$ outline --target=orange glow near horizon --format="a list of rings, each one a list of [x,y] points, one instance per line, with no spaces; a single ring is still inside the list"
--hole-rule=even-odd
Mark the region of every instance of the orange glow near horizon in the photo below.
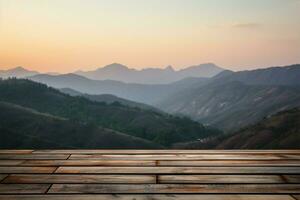
[[[163,67],[171,65],[178,69],[193,65],[209,62],[213,62],[222,67],[234,70],[239,70],[300,63],[300,4],[298,0],[255,0],[251,1],[225,0],[221,2],[217,0],[208,1],[200,0],[167,0],[162,2],[158,0],[149,1],[135,0],[88,0],[47,0],[43,1],[35,0],[0,0],[0,69],[6,69],[20,66],[42,72],[72,72],[78,70],[90,70],[116,62],[138,69],[149,67]]]

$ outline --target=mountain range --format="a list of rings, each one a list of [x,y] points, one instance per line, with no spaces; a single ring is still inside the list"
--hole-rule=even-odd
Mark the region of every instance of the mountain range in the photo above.
[[[206,127],[199,123],[186,118],[172,116],[164,113],[153,110],[131,107],[118,102],[109,103],[92,101],[83,97],[75,97],[62,93],[54,88],[50,88],[45,85],[28,80],[20,79],[8,79],[0,81],[0,101],[28,108],[40,113],[44,113],[61,118],[67,119],[78,123],[87,124],[113,130],[131,136],[138,137],[161,146],[169,146],[174,143],[193,140],[199,138],[203,138],[212,135],[220,134],[221,132],[212,128]]]
[[[212,63],[202,64],[188,67],[184,69],[179,70],[175,70],[170,66],[163,69],[159,68],[147,68],[140,70],[132,69],[124,65],[115,63],[99,68],[93,71],[78,71],[71,73],[94,80],[111,80],[118,81],[126,83],[151,84],[167,84],[173,82],[178,81],[185,78],[193,77],[197,77],[210,78],[225,70],[223,68],[219,67]],[[17,67],[12,69],[0,71],[0,77],[3,78],[13,77],[20,78],[24,78],[39,74],[41,73],[34,71],[27,70],[21,67]],[[45,73],[48,75],[58,75],[60,73],[52,72],[50,73]]]
[[[78,71],[74,73],[91,79],[98,80],[114,80],[123,82],[128,83],[151,84],[165,84],[177,81],[189,77],[204,77],[208,78],[212,77],[216,75],[224,70],[223,68],[219,67],[212,63],[202,64],[188,67],[184,69],[176,71],[170,66],[163,69],[159,68],[148,68],[140,70],[131,69],[126,66],[116,63],[115,63],[99,68],[93,71]]]
[[[300,105],[300,93],[299,88],[300,78],[300,65],[294,65],[283,67],[273,67],[265,69],[236,72],[228,71],[224,71],[211,78],[187,78],[168,84],[155,84],[157,85],[125,83],[117,81],[106,80],[102,81],[89,79],[75,74],[68,74],[55,76],[47,75],[36,75],[29,78],[32,80],[43,83],[56,88],[70,88],[91,95],[111,94],[121,98],[150,105],[169,113],[178,115],[187,116],[191,118],[207,125],[216,127],[229,132],[254,123],[264,117],[286,109],[292,108]]]
[[[144,109],[160,111],[158,109],[152,106],[145,104],[132,101],[109,94],[92,95],[88,94],[79,92],[73,89],[67,88],[58,89],[65,94],[68,94],[72,96],[79,96],[84,97],[92,101],[100,102],[104,102],[108,104],[116,103],[120,103],[127,106],[135,108],[139,108]]]
[[[266,116],[271,115],[277,112],[295,107],[300,106],[300,65],[293,65],[285,67],[275,67],[266,69],[249,71],[235,72],[223,72],[209,80],[206,83],[193,88],[189,88],[172,95],[160,102],[157,106],[163,110],[170,113],[184,115],[208,125],[214,126],[226,131],[232,131],[256,122]]]
[[[300,149],[300,108],[293,108],[295,109],[286,110],[265,118],[259,122],[253,125],[251,125],[231,134],[218,136],[207,140],[178,144],[174,146],[175,148],[202,149]]]
[[[300,87],[275,86],[265,85],[247,85],[240,82],[236,81],[223,84],[209,84],[199,88],[185,91],[170,97],[162,102],[158,107],[169,113],[184,115],[208,125],[217,127],[225,131],[232,131],[256,122],[266,116],[271,115],[280,111],[300,106]]]
[[[189,148],[189,145],[196,148],[257,148],[296,147],[290,139],[282,146],[274,136],[273,145],[267,143],[263,137],[265,132],[261,131],[255,132],[254,127],[268,119],[276,119],[276,113],[283,114],[287,109],[289,113],[294,113],[293,108],[300,107],[300,65],[295,64],[290,66],[272,67],[264,69],[233,72],[228,70],[224,70],[212,77],[187,77],[170,83],[154,84],[129,83],[113,80],[95,80],[76,74],[34,74],[23,79],[13,79],[1,80],[0,87],[0,100],[5,108],[9,105],[18,106],[18,113],[25,109],[27,114],[33,113],[67,120],[77,126],[81,124],[93,127],[114,132],[117,139],[120,134],[143,140],[142,144],[147,148],[161,148],[166,147]],[[238,141],[234,138],[247,139],[254,141],[248,144],[232,145]],[[282,124],[288,124],[289,116],[298,116],[286,114],[287,120],[283,120]],[[290,128],[294,130],[298,126],[294,123]],[[290,136],[297,141],[297,133]],[[267,134],[267,138],[272,142],[272,136]],[[125,146],[130,148],[136,145],[134,141],[130,146]],[[248,127],[251,134],[244,129]],[[257,142],[254,138],[257,133]],[[127,136],[125,140],[131,140]]]
[[[168,84],[158,84],[154,85],[146,84],[126,83],[118,81],[108,80],[94,80],[90,79],[74,74],[68,74],[53,76],[55,75],[42,74],[32,76],[27,79],[46,84],[49,86],[61,89],[64,88],[69,88],[77,91],[81,93],[85,93],[94,95],[105,94],[111,94],[129,100],[147,104],[154,105],[159,102],[171,95],[187,88],[192,88],[196,84],[201,84],[205,82],[208,78],[186,78],[182,80]]]
[[[21,148],[19,149],[26,148],[48,149],[57,148],[126,148],[124,149],[133,148],[144,148],[149,149],[162,148],[161,146],[152,142],[128,135],[109,129],[103,128],[90,124],[84,124],[79,122],[75,122],[70,120],[45,113],[41,113],[35,110],[26,108],[18,105],[4,102],[0,102],[0,138],[1,136],[0,144],[0,148],[14,148],[12,149]]]
[[[17,67],[12,69],[6,70],[0,70],[0,78],[8,78],[10,77],[23,78],[39,74],[39,72],[35,71],[31,71],[26,69],[22,67]]]
[[[287,66],[281,67],[273,67],[262,69],[250,70],[234,72],[226,70],[220,73],[213,78],[212,81],[218,80],[218,82],[226,82],[239,81],[244,83],[248,85],[289,85],[293,86],[294,85],[300,85],[299,77],[300,75],[300,67],[299,63],[294,65]]]

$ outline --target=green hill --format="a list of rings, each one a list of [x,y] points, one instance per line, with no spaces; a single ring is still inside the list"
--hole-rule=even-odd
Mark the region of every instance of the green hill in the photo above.
[[[155,111],[134,108],[117,103],[108,104],[92,101],[82,97],[73,97],[62,93],[55,89],[50,88],[45,85],[27,80],[9,79],[0,81],[0,101],[3,101],[34,109],[40,112],[49,114],[82,123],[88,123],[122,132],[126,134],[142,138],[163,145],[168,146],[174,143],[189,141],[214,135],[221,133],[219,131],[205,127],[199,123],[186,118],[175,117]]]
[[[180,148],[186,148],[205,149],[209,148],[214,149],[300,149],[300,109],[295,109],[280,112],[270,117],[266,118],[262,120],[258,123],[254,125],[249,126],[238,131],[232,134],[227,135],[223,135],[219,137],[212,138],[208,140],[201,142],[200,141],[187,143],[183,144],[178,144],[173,147]]]
[[[0,144],[0,148],[60,148],[147,148],[159,148],[160,146],[145,140],[123,134],[122,133],[92,125],[75,122],[48,114],[40,113],[34,110],[8,103],[0,102],[0,138],[1,136]]]
[[[227,82],[222,84],[218,83],[213,83],[191,90],[187,90],[184,92],[171,97],[160,105],[161,108],[170,113],[175,113],[188,116],[202,123],[211,125],[227,132],[231,132],[238,129],[257,122],[266,116],[274,114],[280,111],[300,106],[300,87],[296,86],[281,86],[259,85],[247,85],[241,82],[235,81],[231,82]]]
[[[58,89],[63,93],[68,94],[72,96],[81,96],[93,101],[100,102],[104,102],[108,104],[112,104],[113,103],[118,102],[124,105],[131,107],[145,109],[154,110],[158,111],[158,109],[146,104],[136,102],[132,101],[122,98],[115,96],[116,95],[107,94],[93,95],[82,93],[73,89],[67,88]]]

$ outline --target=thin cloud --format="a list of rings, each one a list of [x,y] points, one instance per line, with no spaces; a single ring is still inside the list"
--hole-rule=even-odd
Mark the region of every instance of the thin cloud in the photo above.
[[[253,29],[260,28],[262,25],[258,23],[236,23],[238,24],[234,24],[233,27],[234,28],[249,29]]]

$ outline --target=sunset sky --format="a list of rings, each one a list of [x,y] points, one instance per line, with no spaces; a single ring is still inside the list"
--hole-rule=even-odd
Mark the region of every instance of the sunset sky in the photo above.
[[[0,0],[0,69],[6,69],[19,66],[43,72],[53,71],[64,72],[71,72],[79,69],[86,70],[94,69],[114,62],[118,62],[137,69],[148,67],[163,67],[171,65],[178,69],[191,65],[210,62],[229,69],[236,70],[300,63],[300,0],[295,0]]]

